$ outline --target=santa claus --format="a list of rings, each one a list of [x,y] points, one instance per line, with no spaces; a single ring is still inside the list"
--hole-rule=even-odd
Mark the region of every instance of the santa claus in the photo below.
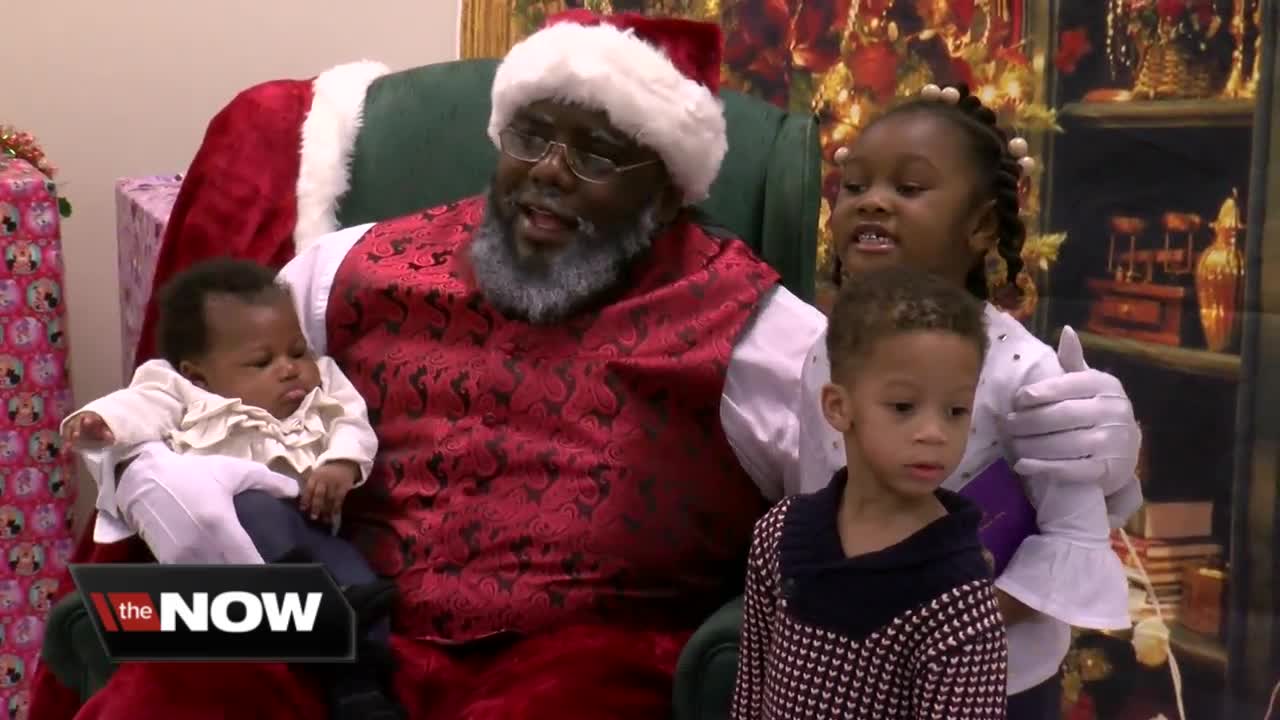
[[[341,172],[306,180],[306,161],[278,168],[254,188],[205,190],[219,203],[185,190],[156,280],[203,255],[234,253],[281,264],[314,349],[333,356],[366,399],[381,445],[374,473],[348,500],[343,525],[381,573],[396,579],[401,599],[393,617],[397,692],[411,717],[433,719],[652,718],[670,715],[672,672],[684,641],[701,620],[735,593],[752,526],[770,502],[796,490],[802,364],[825,325],[825,316],[778,285],[778,275],[737,239],[701,223],[689,207],[706,196],[728,148],[718,88],[721,37],[715,24],[570,11],[513,48],[494,77],[488,135],[501,151],[488,193],[395,219],[306,238],[331,219],[346,180]],[[309,675],[281,665],[125,664],[75,717],[110,720],[324,717],[326,710]],[[1066,391],[1047,385],[1031,412],[1052,414],[1057,400],[1069,400],[1070,429],[1049,443],[1041,435],[1013,448],[1085,458],[1081,442],[1136,437],[1127,403],[1102,402],[1088,429],[1075,422],[1092,392],[1113,393],[1115,379],[1087,370]],[[317,84],[271,87],[290,107],[311,108],[304,128],[328,132],[339,158],[358,126],[348,104],[321,101]],[[215,151],[235,143],[206,141],[187,181],[243,170]],[[274,190],[273,209],[246,216],[233,195],[257,209]],[[378,75],[376,66],[359,65],[355,87]],[[216,233],[218,216],[235,218],[227,234]],[[296,255],[288,236],[296,229],[305,245]]]

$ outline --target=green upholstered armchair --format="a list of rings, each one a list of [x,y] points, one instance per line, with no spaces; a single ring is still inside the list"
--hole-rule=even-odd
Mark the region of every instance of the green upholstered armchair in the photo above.
[[[350,189],[339,205],[338,218],[342,227],[385,219],[482,192],[495,168],[496,152],[485,134],[490,107],[489,92],[497,61],[469,60],[424,66],[380,77],[368,90],[352,162]],[[780,272],[785,286],[805,300],[813,297],[820,173],[820,157],[816,122],[812,116],[787,113],[758,99],[729,90],[723,91],[730,149],[708,200],[701,206],[711,220],[737,234]],[[741,605],[737,599],[718,611],[697,631],[681,656],[675,683],[674,712],[675,720],[706,720],[725,718],[736,667]],[[73,594],[56,605],[50,614],[43,650],[44,661],[61,681],[86,698],[104,685],[112,673],[80,598]]]

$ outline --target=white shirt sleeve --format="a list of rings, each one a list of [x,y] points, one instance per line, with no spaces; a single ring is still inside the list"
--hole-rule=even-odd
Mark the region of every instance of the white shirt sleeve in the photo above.
[[[1025,479],[1026,495],[1036,510],[1040,534],[1025,539],[994,584],[1038,612],[1030,618],[1008,628],[1010,694],[1024,691],[1055,675],[1070,645],[1071,625],[1099,628],[1129,628],[1127,578],[1109,542],[1110,525],[1101,486],[1041,476]],[[1008,415],[1016,391],[1025,385],[1063,374],[1055,352],[1011,317],[990,307],[987,312],[990,344],[975,402],[972,431],[961,466],[943,485],[955,491],[999,456],[1015,463],[998,419]]]
[[[1076,627],[1104,630],[1128,629],[1131,625],[1128,607],[1128,586],[1125,571],[1110,542],[1110,522],[1103,490],[1100,486],[1046,476],[1026,478],[1027,493],[1036,510],[1040,533],[1024,540],[997,581],[997,586],[1030,607]],[[1064,374],[1055,353],[1045,352],[1026,368],[1018,385],[1023,386]],[[997,346],[992,348],[993,353],[1013,351]]]
[[[303,332],[312,350],[319,355],[327,355],[326,313],[335,275],[351,248],[374,224],[369,223],[340,230],[320,237],[308,248],[291,260],[278,274],[278,279],[290,288]]]
[[[320,357],[317,361],[321,374],[321,380],[326,394],[341,404],[345,411],[343,416],[335,420],[330,428],[327,449],[316,459],[317,466],[333,461],[342,460],[357,463],[362,476],[355,486],[365,483],[371,470],[378,446],[377,437],[369,421],[366,403],[355,387],[330,357]]]
[[[145,442],[164,439],[180,422],[186,405],[180,385],[181,377],[167,361],[151,359],[136,370],[129,386],[111,393],[88,404],[62,421],[61,430],[65,431],[69,423],[84,413],[94,413],[101,416],[114,436],[116,447],[129,448]]]
[[[180,423],[186,406],[181,387],[181,377],[167,361],[151,360],[138,367],[129,386],[89,403],[63,420],[61,427],[62,432],[77,417],[90,412],[100,415],[116,440],[111,447],[81,453],[88,473],[98,488],[95,508],[113,521],[99,522],[99,526],[112,525],[116,531],[105,538],[94,535],[99,542],[108,542],[120,539],[119,509],[116,498],[115,468],[121,462],[135,455],[145,443],[164,440]]]
[[[796,491],[800,456],[797,410],[802,399],[801,375],[807,353],[826,326],[826,318],[820,311],[780,286],[763,299],[754,317],[734,347],[727,371],[721,406],[721,422],[727,438],[739,461],[767,499],[774,500]]]

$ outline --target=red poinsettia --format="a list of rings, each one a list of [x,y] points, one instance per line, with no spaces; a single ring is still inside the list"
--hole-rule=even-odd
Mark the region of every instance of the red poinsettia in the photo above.
[[[800,0],[748,0],[737,5],[733,13],[733,31],[726,33],[724,59],[727,66],[750,83],[755,92],[771,102],[786,106],[788,98],[791,74],[794,69],[803,69],[813,73],[822,73],[838,62],[840,55],[840,34],[846,23],[851,0],[817,3]]]
[[[798,7],[790,27],[790,44],[794,66],[815,73],[822,73],[834,66],[840,59],[840,35],[846,27],[851,0],[839,0],[832,2],[805,2],[797,0]]]
[[[935,69],[935,82],[941,85],[964,85],[971,88],[976,86],[973,68],[964,58],[949,58],[945,66]]]
[[[1001,63],[1021,67],[1026,67],[1030,64],[1028,59],[1017,47],[1001,46],[994,52],[993,59]]]
[[[1187,0],[1157,0],[1156,5],[1156,11],[1159,18],[1166,21],[1178,21],[1184,16],[1187,10]]]
[[[1076,703],[1065,709],[1063,716],[1063,720],[1097,720],[1095,705],[1091,697],[1085,693],[1081,693]]]
[[[885,41],[878,41],[870,44],[860,45],[845,59],[854,87],[868,91],[877,102],[881,102],[893,96],[896,89],[899,57],[892,45]]]
[[[1082,58],[1090,53],[1092,49],[1087,32],[1084,28],[1073,28],[1062,31],[1059,36],[1057,49],[1054,56],[1055,67],[1064,74],[1070,74],[1074,72]]]

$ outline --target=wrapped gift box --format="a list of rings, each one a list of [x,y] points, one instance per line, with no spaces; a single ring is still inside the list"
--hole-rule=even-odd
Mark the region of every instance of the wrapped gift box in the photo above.
[[[122,366],[126,385],[132,375],[136,348],[140,335],[147,302],[151,294],[154,273],[162,238],[182,181],[181,174],[119,179],[116,184],[118,267],[121,303]]]
[[[28,701],[27,682],[34,672],[43,636],[43,627],[50,603],[70,587],[65,567],[73,547],[71,531],[75,486],[70,454],[62,451],[58,430],[62,418],[73,408],[69,383],[60,222],[54,185],[25,161],[0,159],[0,250],[4,262],[0,274],[0,456],[0,632],[0,709],[25,708]]]

